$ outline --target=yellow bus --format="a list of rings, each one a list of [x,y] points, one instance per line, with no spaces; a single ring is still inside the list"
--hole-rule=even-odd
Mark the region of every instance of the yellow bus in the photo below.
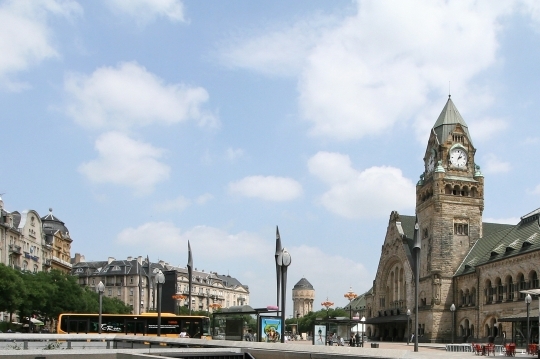
[[[153,336],[157,335],[158,322],[157,313],[144,313],[139,315],[127,314],[102,314],[102,319],[101,332],[105,334],[148,335]],[[173,337],[179,337],[181,332],[187,334],[186,337],[195,338],[211,338],[210,331],[210,321],[209,317],[201,316],[177,315],[169,313],[161,313],[161,326],[160,331],[162,336]],[[92,334],[99,333],[99,314],[64,313],[59,315],[57,326],[57,333],[62,334]]]

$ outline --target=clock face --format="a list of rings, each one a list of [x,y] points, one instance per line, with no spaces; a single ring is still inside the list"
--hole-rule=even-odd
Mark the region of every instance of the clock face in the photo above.
[[[456,148],[451,151],[450,156],[450,162],[453,166],[461,168],[465,167],[467,163],[467,158],[468,158],[467,154],[465,150],[461,148]]]
[[[426,168],[427,172],[433,172],[435,165],[435,154],[436,153],[432,152],[426,163]]]

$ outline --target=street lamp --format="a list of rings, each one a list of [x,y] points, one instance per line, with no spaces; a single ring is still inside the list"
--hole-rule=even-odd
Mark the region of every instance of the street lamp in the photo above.
[[[365,322],[366,318],[363,316],[360,320],[362,324],[362,328],[360,342],[360,346],[363,347],[364,345],[364,338],[365,326]],[[357,346],[359,346],[358,344],[357,342]]]
[[[335,304],[327,299],[329,298],[327,297],[326,301],[322,302],[321,305],[326,308],[327,314],[327,333],[329,330],[329,308],[333,306]],[[326,346],[326,342],[325,340],[325,344]]]
[[[162,286],[165,282],[165,277],[161,270],[160,269],[156,275],[156,281],[158,285],[157,289],[158,299],[158,321],[157,332],[157,336],[160,336],[161,332],[161,308],[162,290]]]
[[[350,313],[349,322],[349,328],[350,326],[350,321],[352,318],[352,300],[356,298],[357,296],[357,294],[352,291],[352,287],[351,286],[348,292],[344,294],[344,297],[348,299],[349,301],[349,309]]]
[[[349,300],[350,318],[352,318],[352,305],[351,305],[353,298],[354,300],[357,296],[357,294],[352,291],[352,287],[351,286],[348,292],[344,294],[344,297],[348,299]]]
[[[450,307],[450,310],[452,314],[452,344],[454,344],[454,337],[455,319],[455,312],[456,308],[454,304],[452,303]]]
[[[102,281],[100,281],[96,287],[99,294],[99,321],[98,325],[99,325],[98,329],[98,333],[101,334],[102,332],[102,299],[105,287]]]
[[[298,335],[300,333],[299,328],[299,319],[300,315],[299,311],[296,311],[297,324],[296,329],[296,335]]]
[[[530,338],[529,319],[529,308],[532,301],[532,298],[530,294],[527,294],[526,298],[525,296],[525,301],[527,309],[527,336],[526,334],[527,342],[527,352],[529,349]]]
[[[406,316],[407,314],[407,345],[409,345],[410,339],[410,317],[411,313],[410,309],[407,309]]]
[[[418,326],[419,328],[418,321],[418,304],[419,286],[420,266],[420,262],[421,240],[418,234],[419,230],[418,218],[416,216],[413,237],[413,242],[414,244],[413,249],[415,256],[415,262],[414,260],[415,266],[415,324],[414,347],[414,352],[418,352]]]
[[[281,270],[281,307],[280,305],[281,313],[281,343],[285,343],[284,329],[285,327],[285,313],[286,293],[287,271],[288,266],[291,264],[291,256],[289,252],[284,247],[279,255],[278,255],[276,263],[277,263]]]

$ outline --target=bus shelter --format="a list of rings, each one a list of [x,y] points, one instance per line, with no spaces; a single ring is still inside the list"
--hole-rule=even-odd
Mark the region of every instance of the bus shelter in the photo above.
[[[325,344],[327,343],[330,336],[332,336],[334,343],[338,337],[343,338],[346,345],[350,339],[351,334],[356,335],[357,332],[363,338],[365,334],[364,329],[364,324],[357,320],[346,317],[332,317],[328,318],[317,318],[316,322],[316,326],[324,325],[326,328],[326,339]],[[315,335],[313,340],[314,344],[320,344],[316,342],[318,330],[316,331],[314,330]]]
[[[211,327],[212,338],[218,340],[228,340],[243,341],[252,336],[254,341],[279,341],[279,334],[281,331],[281,324],[280,311],[266,308],[253,308],[247,304],[242,306],[234,306],[226,308],[212,314],[212,320]],[[278,333],[276,338],[275,333]]]

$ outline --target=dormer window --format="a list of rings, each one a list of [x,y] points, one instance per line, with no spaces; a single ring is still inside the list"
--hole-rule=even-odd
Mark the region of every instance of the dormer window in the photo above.
[[[77,268],[75,272],[78,273],[83,273],[84,269],[83,271],[83,268]]]
[[[112,268],[112,271],[120,271],[121,270],[120,266],[116,265]]]

